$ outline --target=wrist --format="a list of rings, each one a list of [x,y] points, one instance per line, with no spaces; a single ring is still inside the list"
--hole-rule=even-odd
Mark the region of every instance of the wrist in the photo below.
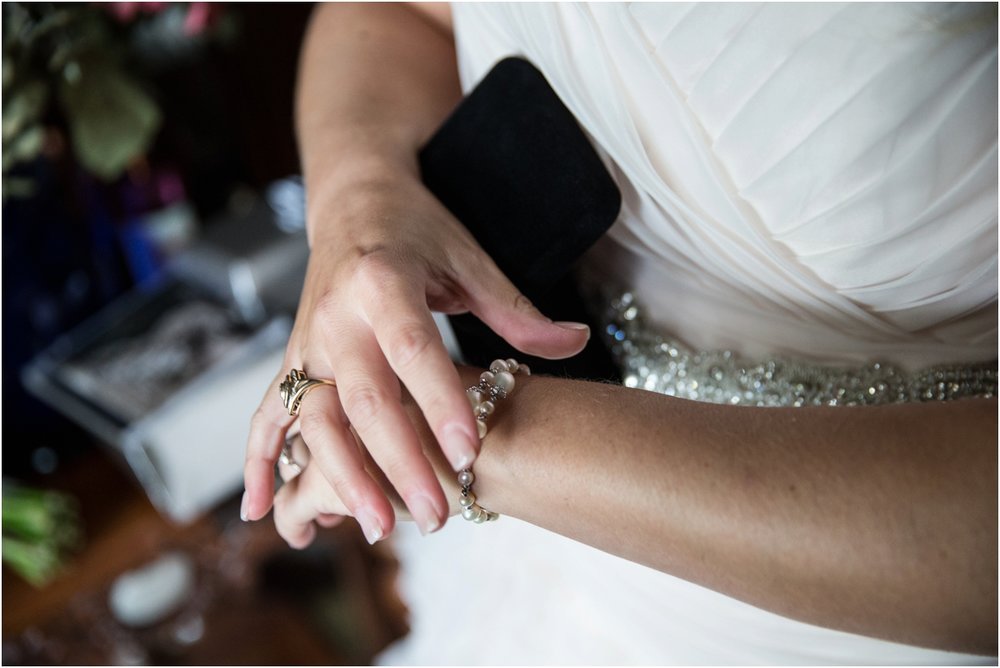
[[[522,462],[525,450],[532,448],[532,425],[524,420],[535,420],[539,418],[531,409],[532,404],[540,400],[539,389],[552,383],[551,379],[516,373],[514,387],[505,398],[494,402],[495,408],[488,420],[488,429],[480,444],[480,453],[473,465],[476,504],[483,508],[501,515],[511,514],[517,516],[517,471]],[[465,387],[472,387],[479,383],[481,374],[487,370],[470,367],[459,367],[459,373]]]
[[[362,220],[378,199],[397,194],[400,190],[419,183],[419,172],[414,155],[396,154],[362,147],[346,151],[304,170],[306,197],[306,232],[311,247],[316,241],[330,234],[337,235],[353,220]]]

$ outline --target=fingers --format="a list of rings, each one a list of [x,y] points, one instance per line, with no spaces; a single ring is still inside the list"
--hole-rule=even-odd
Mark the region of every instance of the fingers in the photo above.
[[[431,464],[424,455],[420,440],[408,415],[401,405],[398,381],[384,358],[377,342],[362,321],[355,330],[335,352],[333,362],[338,371],[338,388],[344,411],[374,460],[407,506],[423,533],[432,532],[441,526],[447,517],[448,505]],[[307,443],[313,444],[308,433],[304,433]],[[316,457],[317,448],[311,448]]]
[[[525,353],[549,359],[559,359],[569,357],[581,351],[590,337],[589,327],[583,323],[553,322],[542,314],[507,278],[487,257],[474,271],[468,271],[466,289],[470,311],[514,347]]]
[[[275,511],[274,515],[276,528],[280,536],[293,548],[302,549],[308,546],[315,537],[316,529],[314,522],[326,527],[338,524],[349,511],[336,494],[317,467],[311,467],[304,470],[301,474],[282,486],[274,499]]]
[[[340,404],[337,388],[325,386],[316,388],[303,399],[300,414],[300,425],[303,439],[310,444],[311,466],[306,470],[319,469],[348,513],[357,519],[367,540],[372,544],[390,533],[394,523],[394,513],[388,500],[378,485],[365,470],[365,461],[349,428],[349,423]]]
[[[289,437],[288,444],[288,450],[294,464],[293,466],[286,466],[279,461],[277,469],[281,472],[282,478],[286,483],[303,473],[309,465],[310,456],[308,447],[300,434],[296,434],[293,438]],[[333,512],[318,512],[314,522],[325,529],[333,528],[344,521],[346,507],[341,503],[332,507],[328,504],[323,504],[323,508],[328,508]],[[340,502],[339,498],[329,500],[334,503]],[[325,482],[327,478],[321,478]],[[284,465],[285,470],[281,470]]]
[[[457,370],[450,358],[429,310],[426,306],[425,287],[417,282],[390,277],[368,296],[364,307],[376,339],[392,369],[407,388],[419,407],[454,470],[459,471],[471,465],[478,453],[479,439],[473,417]]]
[[[314,388],[301,404],[301,428],[312,458],[310,477],[301,474],[288,483],[293,490],[321,473],[343,504],[343,511],[356,517],[370,543],[390,533],[395,517],[386,494],[367,472],[350,429],[352,424],[377,465],[425,533],[436,530],[447,518],[448,504],[409,415],[400,402],[399,379],[407,386],[453,469],[468,467],[478,454],[478,434],[458,372],[448,356],[427,306],[429,283],[423,270],[400,271],[399,258],[374,253],[364,256],[355,269],[346,290],[324,296],[317,303],[303,343],[313,342],[298,353],[308,358],[310,376],[337,379],[337,388]],[[484,254],[458,273],[467,306],[500,335],[523,352],[550,358],[567,357],[582,349],[590,335],[587,326],[574,323],[553,323],[534,308]],[[277,378],[254,417],[245,469],[247,490],[246,517],[254,520],[267,513],[273,491],[273,469],[291,421],[278,399]],[[310,541],[315,518],[324,513],[314,506],[308,518],[287,529],[294,544]],[[280,467],[282,475],[290,478],[293,472]],[[322,522],[337,522],[333,515]]]
[[[245,494],[240,516],[245,520],[257,520],[264,516],[270,509],[274,493],[274,467],[284,443],[285,435],[294,418],[289,416],[281,401],[278,388],[284,377],[283,371],[270,385],[261,403],[252,417],[244,468]]]

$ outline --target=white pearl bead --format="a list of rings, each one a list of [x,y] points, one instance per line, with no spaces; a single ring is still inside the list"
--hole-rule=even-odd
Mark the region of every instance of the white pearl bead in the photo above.
[[[475,481],[475,477],[471,470],[464,470],[459,473],[457,478],[458,482],[461,487],[467,487],[472,485]]]
[[[487,416],[493,413],[495,409],[495,405],[491,400],[486,400],[481,403],[479,407],[479,412]]]
[[[484,382],[490,385],[494,384],[495,380],[495,374],[489,371],[487,371],[482,373],[480,377],[480,381]]]
[[[479,511],[480,511],[473,519],[473,523],[481,524],[487,521],[488,513],[480,508]]]
[[[509,372],[516,373],[519,369],[519,363],[512,358],[506,360]]]
[[[509,371],[508,363],[502,359],[498,359],[493,361],[489,367],[490,371],[495,373]]]
[[[495,384],[500,390],[502,394],[507,394],[511,392],[515,385],[514,375],[509,372],[500,372],[495,375]]]
[[[519,366],[519,370],[526,375],[531,375],[531,372],[529,367],[525,364],[520,364]]]
[[[476,498],[474,494],[470,493],[468,496],[464,496],[460,497],[459,501],[459,505],[463,508],[467,508],[475,504]]]
[[[471,389],[467,391],[467,396],[469,400],[471,406],[474,412],[478,408],[479,404],[484,400],[485,396],[481,391]]]
[[[485,421],[477,418],[477,425],[478,435],[480,439],[486,438],[487,430],[487,425]]]
[[[478,516],[478,507],[474,505],[465,509],[462,513],[462,517],[467,520],[472,521]]]

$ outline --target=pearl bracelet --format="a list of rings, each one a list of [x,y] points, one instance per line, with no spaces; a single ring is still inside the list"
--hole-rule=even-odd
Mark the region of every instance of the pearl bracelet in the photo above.
[[[467,393],[477,424],[480,441],[487,435],[487,418],[494,412],[497,401],[505,398],[513,391],[515,384],[514,374],[521,372],[530,376],[530,370],[527,365],[520,364],[514,359],[497,359],[492,362],[489,370],[481,374],[478,384],[468,388]],[[458,482],[461,488],[460,504],[463,518],[478,524],[498,519],[500,515],[478,506],[472,488],[475,478],[470,466],[458,473]]]

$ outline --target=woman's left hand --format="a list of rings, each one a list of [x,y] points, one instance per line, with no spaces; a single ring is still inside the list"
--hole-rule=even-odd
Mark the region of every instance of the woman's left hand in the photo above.
[[[310,451],[300,433],[288,437],[291,455],[296,467],[279,461],[278,469],[284,483],[274,498],[274,520],[279,535],[294,549],[304,549],[314,540],[317,525],[327,528],[335,526],[352,514],[318,467],[310,465]],[[424,455],[431,463],[449,503],[449,517],[456,514],[462,509],[458,506],[459,490],[455,474],[412,398],[405,394],[403,398],[404,405],[423,446]],[[378,484],[389,499],[397,520],[413,521],[405,504],[369,453],[353,428],[351,431],[364,458],[366,471]]]

